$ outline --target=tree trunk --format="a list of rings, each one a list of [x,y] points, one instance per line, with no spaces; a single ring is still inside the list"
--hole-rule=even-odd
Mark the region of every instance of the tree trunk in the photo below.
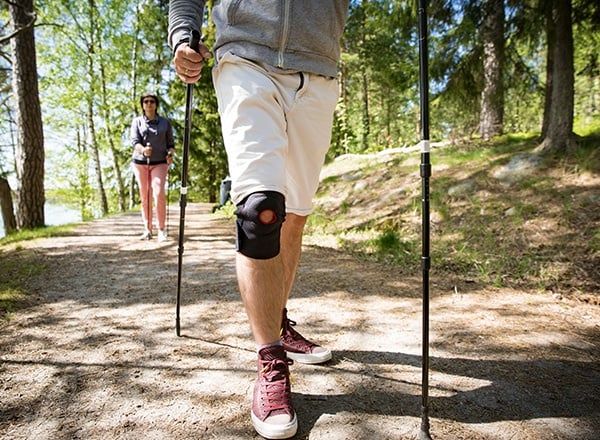
[[[95,31],[96,33],[95,19],[96,9],[94,0],[89,0],[90,26],[90,33],[88,59],[88,73],[90,80],[90,90],[87,99],[88,101],[87,116],[89,128],[90,143],[96,176],[97,184],[97,188],[101,211],[102,216],[107,215],[109,211],[106,193],[104,188],[101,163],[100,156],[95,127],[94,116],[95,112],[94,105],[94,92],[96,89],[96,69],[94,61],[95,45]]]
[[[110,150],[112,154],[115,172],[115,178],[117,181],[118,189],[119,207],[120,211],[126,211],[126,191],[119,160],[119,154],[113,138],[113,118],[109,107],[107,89],[104,59],[101,43],[99,42],[99,46],[101,55],[100,60],[100,78],[102,94],[102,109],[106,135],[109,145]]]
[[[136,2],[136,9],[134,23],[133,41],[131,65],[131,72],[130,76],[131,86],[131,93],[130,97],[132,114],[132,118],[138,113],[139,109],[137,99],[138,66],[139,46],[140,23],[142,18],[140,7],[140,2]]]
[[[362,103],[362,132],[361,139],[362,151],[366,151],[368,148],[368,140],[370,133],[370,122],[369,105],[368,82],[367,74],[366,69],[366,63],[361,60],[361,81]]]
[[[101,163],[99,149],[95,129],[95,125],[93,117],[94,108],[93,105],[92,98],[88,96],[88,120],[90,136],[90,144],[96,177],[98,197],[99,198],[102,217],[103,216],[107,215],[109,211],[106,193],[104,188]]]
[[[44,215],[44,163],[45,159],[43,129],[39,98],[34,30],[35,15],[32,0],[17,0],[8,3],[13,27],[13,31],[19,31],[11,41],[11,50],[13,74],[12,87],[16,103],[17,146],[16,163],[17,178],[19,182],[17,197],[18,202],[17,211],[17,228],[22,229],[29,229],[44,226],[45,222]]]
[[[547,132],[542,142],[535,150],[541,153],[556,153],[574,151],[577,147],[573,130],[574,94],[574,56],[572,26],[572,9],[571,0],[555,0],[553,6],[553,17],[555,28],[554,54],[551,104],[547,125]]]
[[[481,97],[480,134],[483,139],[489,139],[503,132],[504,95],[503,78],[504,50],[504,21],[505,17],[503,0],[488,0],[483,3],[484,21],[482,29],[483,35],[484,59],[483,63],[484,77],[484,86]]]
[[[136,2],[136,8],[134,24],[133,41],[132,51],[130,81],[132,86],[130,98],[131,106],[131,112],[132,118],[138,114],[139,106],[137,99],[138,67],[137,59],[138,61],[140,27],[139,24],[141,21],[142,14],[140,8],[140,2]],[[128,189],[129,197],[129,209],[133,209],[136,205],[137,183],[134,175],[131,172],[129,179]]]
[[[16,221],[14,213],[12,195],[10,186],[7,179],[0,177],[0,205],[4,227],[6,235],[8,235],[16,230]]]
[[[361,22],[360,27],[359,58],[360,80],[362,100],[361,115],[361,147],[362,151],[366,151],[368,148],[368,140],[370,133],[370,121],[369,98],[369,82],[367,68],[367,55],[365,29],[365,16],[364,5],[362,6],[360,18]]]
[[[546,59],[546,77],[544,105],[544,111],[541,132],[541,138],[542,140],[548,135],[548,126],[550,119],[550,113],[552,105],[553,72],[554,66],[556,35],[555,22],[553,18],[553,0],[542,2],[544,6],[544,11],[546,26],[547,54]]]
[[[349,101],[347,80],[348,74],[346,64],[343,59],[340,63],[339,92],[339,105],[336,111],[339,118],[340,133],[341,137],[341,143],[336,151],[337,153],[348,154],[350,150],[350,139],[348,127],[349,127],[348,103]]]

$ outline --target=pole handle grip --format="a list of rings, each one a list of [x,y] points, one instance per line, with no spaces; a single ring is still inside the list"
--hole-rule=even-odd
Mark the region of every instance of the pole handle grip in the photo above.
[[[195,30],[191,30],[191,37],[189,45],[191,49],[192,49],[197,52],[198,52],[199,49],[200,35],[199,31]]]

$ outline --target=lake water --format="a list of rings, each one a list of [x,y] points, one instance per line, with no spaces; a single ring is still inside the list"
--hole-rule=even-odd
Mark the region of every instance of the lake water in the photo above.
[[[81,216],[78,210],[75,210],[71,208],[59,205],[45,204],[45,221],[46,225],[61,225],[81,221]],[[2,217],[0,214],[0,238],[6,236]]]

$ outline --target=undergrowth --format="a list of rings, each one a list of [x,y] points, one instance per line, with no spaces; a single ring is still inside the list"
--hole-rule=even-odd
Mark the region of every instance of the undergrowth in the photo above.
[[[600,171],[600,136],[591,135],[580,142],[581,148],[576,154],[544,158],[542,164],[514,182],[507,183],[494,177],[494,170],[507,164],[516,155],[531,154],[538,142],[534,137],[513,135],[486,142],[478,141],[434,149],[431,154],[433,173],[430,179],[430,252],[433,272],[449,283],[474,282],[501,287],[515,287],[562,293],[574,293],[598,297],[600,290],[600,229],[600,189],[597,182]],[[399,271],[413,272],[419,268],[422,250],[421,209],[421,182],[414,156],[399,153],[395,158],[359,164],[349,171],[347,166],[339,173],[335,172],[336,163],[329,164],[328,177],[322,181],[317,197],[315,213],[309,220],[307,231],[308,241],[317,245],[323,235],[334,237],[337,247],[366,259],[396,265]]]

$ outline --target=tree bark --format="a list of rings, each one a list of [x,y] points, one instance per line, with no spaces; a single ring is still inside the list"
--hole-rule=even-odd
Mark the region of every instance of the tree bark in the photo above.
[[[88,73],[90,80],[90,90],[87,97],[87,116],[89,127],[90,144],[96,177],[98,195],[102,216],[107,215],[109,211],[107,198],[103,182],[102,169],[100,157],[99,147],[97,139],[94,118],[95,111],[94,104],[94,92],[96,88],[97,75],[96,77],[96,67],[94,62],[95,46],[95,35],[96,31],[95,20],[96,8],[94,0],[89,0],[90,26],[88,60]]]
[[[555,28],[554,55],[552,81],[551,104],[547,123],[543,124],[547,127],[547,132],[541,144],[536,148],[537,152],[545,154],[552,153],[570,152],[577,148],[573,127],[574,99],[574,51],[572,29],[572,9],[571,0],[554,0],[553,7],[553,17]]]
[[[7,179],[0,177],[0,205],[4,227],[6,235],[8,235],[16,230],[16,219],[14,213],[13,202],[11,190],[10,186]]]
[[[359,58],[359,67],[361,76],[360,85],[361,83],[362,106],[361,119],[362,123],[361,138],[361,147],[364,152],[368,149],[368,140],[370,133],[369,86],[369,81],[367,69],[367,55],[365,31],[365,17],[364,4],[361,10],[361,20]]]
[[[106,69],[103,56],[102,55],[102,46],[100,40],[98,44],[101,54],[99,63],[100,65],[100,85],[102,93],[102,102],[101,107],[105,126],[104,128],[113,160],[115,172],[115,177],[118,187],[119,208],[121,212],[126,210],[126,190],[119,160],[119,151],[118,151],[113,138],[113,121],[114,119],[110,110],[108,98],[106,75]]]
[[[17,129],[16,173],[19,184],[17,195],[17,228],[22,229],[29,229],[44,226],[45,222],[44,215],[44,164],[45,158],[43,128],[39,98],[34,29],[35,15],[33,7],[33,0],[17,0],[8,3],[15,37],[11,39],[12,84],[13,94],[15,98],[15,114]]]
[[[138,87],[138,54],[140,49],[139,40],[140,28],[139,24],[141,21],[142,14],[139,1],[138,3],[137,1],[134,24],[133,41],[132,51],[130,80],[132,85],[130,97],[132,118],[138,114],[139,106],[137,99]],[[133,209],[136,205],[137,183],[134,175],[131,172],[129,179],[128,189],[129,197],[129,209]]]
[[[504,98],[503,76],[504,54],[504,23],[505,17],[503,0],[488,0],[483,3],[484,21],[482,28],[484,55],[483,65],[484,77],[484,86],[481,97],[480,130],[480,134],[483,139],[489,139],[503,133]]]
[[[555,23],[553,17],[553,1],[551,0],[543,2],[546,27],[547,54],[546,59],[546,82],[544,90],[544,111],[541,132],[541,138],[542,140],[548,135],[548,127],[550,120],[550,113],[552,105],[553,72],[554,66],[555,45],[556,41],[555,28]]]

